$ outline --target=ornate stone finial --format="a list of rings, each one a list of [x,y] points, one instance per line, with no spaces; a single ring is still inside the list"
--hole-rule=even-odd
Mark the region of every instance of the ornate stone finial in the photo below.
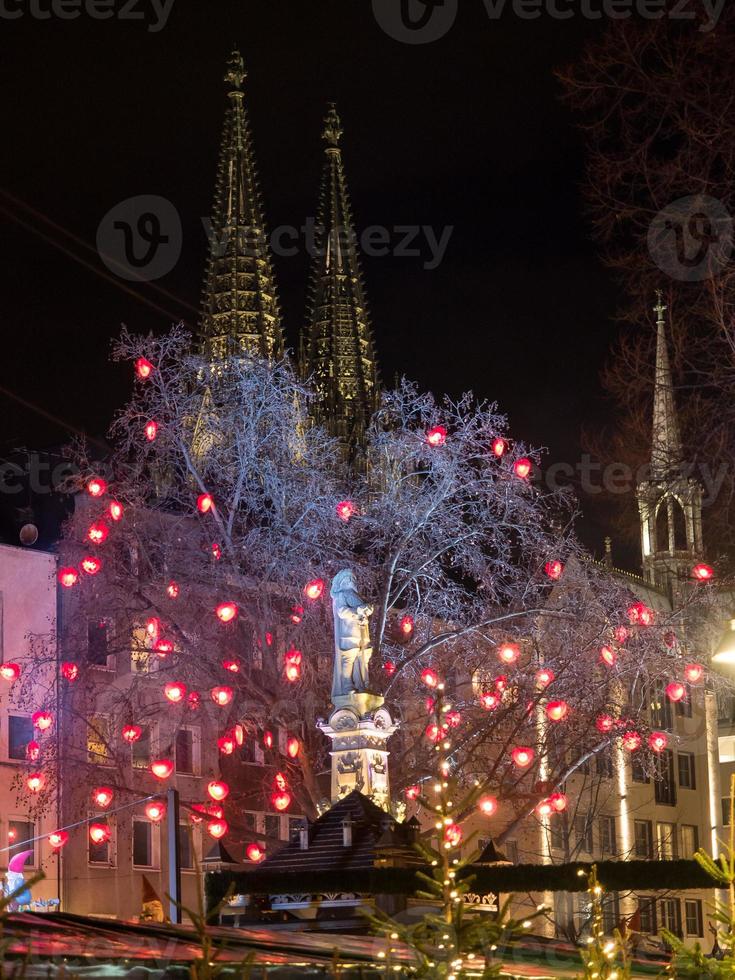
[[[241,91],[243,83],[247,76],[242,55],[240,54],[239,50],[234,49],[227,64],[227,70],[223,80],[230,86],[232,90]]]
[[[324,123],[323,138],[331,147],[338,148],[343,132],[340,118],[337,112],[336,103],[330,103]]]
[[[664,315],[668,308],[664,303],[663,298],[663,291],[660,289],[656,289],[657,303],[654,309],[658,316],[658,323],[660,324],[664,322]]]

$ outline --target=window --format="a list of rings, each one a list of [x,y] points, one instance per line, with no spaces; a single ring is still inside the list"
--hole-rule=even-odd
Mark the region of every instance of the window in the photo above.
[[[33,738],[33,727],[30,718],[23,716],[13,715],[9,715],[8,736],[8,758],[14,760],[26,760],[26,746]]]
[[[685,921],[686,935],[694,937],[704,937],[703,922],[702,904],[701,900],[685,900]]]
[[[689,684],[685,684],[686,694],[682,700],[676,703],[675,707],[676,715],[679,717],[692,718],[692,691]]]
[[[29,821],[12,819],[8,821],[8,843],[10,848],[3,857],[7,856],[8,859],[24,851],[31,850],[34,852],[31,860],[27,862],[30,866],[36,866],[35,824]]]
[[[698,828],[694,825],[681,825],[681,857],[691,859],[699,848],[698,833]]]
[[[723,826],[730,826],[730,801],[729,797],[725,797],[721,799],[722,821]]]
[[[270,840],[276,840],[280,839],[280,816],[270,814],[266,814],[265,819],[265,836]]]
[[[151,760],[151,730],[149,726],[142,726],[142,733],[138,741],[132,744],[132,764],[134,769],[146,769],[150,764]]]
[[[718,713],[718,722],[730,724],[735,719],[735,696],[727,691],[718,691],[716,696]]]
[[[87,746],[88,762],[97,765],[109,765],[111,761],[109,719],[102,716],[95,716],[89,721],[87,729]]]
[[[600,846],[604,856],[617,856],[617,846],[616,823],[615,817],[605,815],[600,818]]]
[[[609,746],[596,755],[596,774],[604,778],[613,778],[613,765],[612,754]]]
[[[95,864],[113,866],[113,844],[112,835],[109,840],[98,844],[94,843],[88,835],[88,860],[89,864]],[[112,832],[112,826],[107,819],[94,815],[94,823],[103,824],[109,827]]]
[[[651,821],[645,820],[634,820],[635,846],[635,857],[642,859],[651,859],[653,856],[653,844],[652,825]]]
[[[667,749],[661,753],[656,765],[656,777],[654,785],[654,794],[656,803],[664,805],[675,806],[677,801],[676,786],[674,775],[674,759],[672,750]]]
[[[243,812],[241,816],[245,829],[253,832],[257,832],[257,814],[254,812]]]
[[[679,787],[687,789],[696,789],[695,766],[695,758],[693,754],[679,752],[678,757]]]
[[[638,898],[638,909],[640,921],[640,932],[644,934],[657,934],[658,930],[657,926],[656,905],[655,898],[642,896]]]
[[[88,660],[90,664],[107,668],[109,665],[109,630],[107,621],[103,620],[89,620],[87,627],[87,640]]]
[[[665,684],[661,681],[656,681],[652,686],[651,690],[650,709],[652,727],[667,731],[671,731],[673,726],[671,703],[666,695],[665,688]]]
[[[650,777],[647,772],[642,758],[636,755],[633,755],[631,766],[631,772],[632,780],[637,783],[648,784],[650,781]]]
[[[304,819],[300,817],[288,817],[288,837],[289,841],[294,839],[298,840],[301,830],[304,825]],[[482,851],[487,844],[487,839],[485,839],[485,843],[481,845],[478,840],[478,847],[479,845]]]
[[[194,870],[194,856],[193,833],[193,828],[183,822],[179,827],[180,866],[182,870]]]
[[[676,829],[674,823],[658,823],[656,828],[657,838],[657,852],[659,860],[673,860],[676,856]]]
[[[605,895],[603,899],[602,908],[603,930],[606,935],[612,935],[620,924],[620,918],[619,897],[617,893],[613,892]]]
[[[577,847],[581,850],[591,854],[593,847],[593,842],[592,823],[588,816],[579,816],[574,818],[574,826],[575,840]]]
[[[681,908],[679,899],[671,898],[666,898],[660,900],[660,908],[661,926],[678,937],[682,937]]]
[[[177,731],[175,745],[175,754],[176,772],[185,775],[195,775],[194,742],[194,734],[192,729],[182,728]]]
[[[516,840],[508,840],[504,842],[503,850],[507,858],[515,865],[519,864],[518,844]]]
[[[550,822],[549,827],[550,845],[553,849],[560,850],[564,850],[564,827],[562,821],[557,819]]]
[[[157,855],[154,851],[154,826],[150,821],[134,818],[132,827],[133,849],[133,866],[141,868],[153,868],[158,866]]]

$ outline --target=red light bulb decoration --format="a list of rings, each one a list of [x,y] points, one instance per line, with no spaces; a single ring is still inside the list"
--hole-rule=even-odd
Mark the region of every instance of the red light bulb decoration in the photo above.
[[[527,480],[530,475],[532,468],[532,462],[527,458],[521,458],[515,462],[513,467],[515,475],[520,479]]]
[[[168,585],[166,590],[169,597],[173,600],[177,599],[180,594],[180,587],[176,582],[172,580]]]
[[[704,677],[704,668],[701,664],[691,663],[686,666],[684,671],[687,681],[691,684],[696,684]]]
[[[672,682],[667,685],[666,692],[668,699],[675,703],[683,701],[686,696],[686,688],[684,684],[680,682]]]
[[[396,664],[392,661],[386,661],[383,666],[384,671],[390,676],[396,673]]]
[[[105,480],[99,477],[92,477],[87,484],[87,491],[91,497],[98,498],[102,496],[106,493],[108,486]]]
[[[238,746],[243,746],[245,739],[245,730],[241,724],[235,724],[232,729],[232,733]]]
[[[303,619],[304,609],[302,606],[293,606],[291,610],[290,621],[295,625],[300,625]]]
[[[220,544],[217,542],[213,542],[211,546],[211,551],[214,559],[218,561],[221,559],[222,550]]]
[[[165,638],[158,638],[153,645],[154,652],[162,659],[163,659],[173,653],[175,648],[173,641]]]
[[[567,809],[568,801],[566,795],[560,792],[556,792],[549,797],[548,801],[554,811],[558,813],[562,812]]]
[[[559,722],[563,721],[568,717],[569,711],[569,706],[564,700],[557,700],[555,701],[550,701],[545,708],[546,714],[550,721],[555,722]]]
[[[265,731],[263,737],[263,742],[264,746],[268,749],[272,749],[274,743],[273,734],[269,731]]]
[[[291,803],[291,796],[286,790],[274,792],[271,797],[271,802],[275,810],[279,812],[283,812],[287,810]]]
[[[526,768],[531,765],[535,757],[535,753],[533,749],[529,747],[520,746],[513,749],[511,755],[513,763],[519,768]]]
[[[515,664],[518,660],[520,656],[520,649],[518,644],[508,642],[504,643],[498,648],[497,655],[500,662],[507,666]]]
[[[155,760],[150,764],[149,769],[152,775],[156,778],[162,781],[168,779],[171,775],[175,766],[172,761],[168,759],[161,759],[159,760]]]
[[[607,714],[603,714],[598,716],[595,723],[597,730],[603,734],[608,734],[614,730],[615,726],[615,722],[613,717]]]
[[[241,668],[239,660],[230,659],[226,659],[222,661],[222,666],[226,671],[234,673],[239,673]]]
[[[170,682],[165,685],[164,690],[164,695],[171,703],[176,704],[180,703],[186,697],[187,691],[186,685],[180,682]]]
[[[17,839],[17,832],[14,828],[10,828],[7,835],[9,843],[14,843]]]
[[[558,581],[562,576],[564,570],[564,566],[562,562],[558,560],[553,560],[546,563],[545,568],[545,573],[552,581]]]
[[[256,843],[250,843],[246,848],[246,855],[249,861],[253,863],[259,863],[265,858],[265,854],[261,846]]]
[[[109,841],[111,837],[111,832],[108,825],[99,823],[92,823],[89,827],[89,835],[90,839],[95,845],[99,846]]]
[[[145,808],[145,814],[150,821],[154,823],[160,823],[166,815],[166,804],[159,801],[150,801]]]
[[[654,620],[654,612],[641,601],[630,606],[627,611],[629,621],[632,625],[649,626],[653,624]]]
[[[100,520],[93,523],[89,528],[87,533],[87,537],[90,542],[96,545],[101,545],[106,541],[109,535],[109,529],[105,522]]]
[[[21,667],[15,663],[6,663],[1,665],[0,666],[0,676],[6,681],[12,684],[21,676]]]
[[[427,444],[433,448],[437,448],[442,446],[446,443],[447,437],[447,430],[444,426],[438,425],[428,430],[425,437]]]
[[[93,576],[97,575],[102,570],[103,564],[101,559],[93,556],[87,556],[82,559],[81,565],[82,571],[88,575]]]
[[[302,652],[292,648],[284,655],[284,666],[286,679],[293,684],[300,679],[301,673],[301,667],[303,656]]]
[[[543,818],[551,816],[553,812],[552,806],[549,800],[543,800],[537,804],[535,811],[537,815]]]
[[[714,577],[714,570],[711,566],[701,563],[694,566],[691,573],[692,576],[696,581],[703,582],[711,581]]]
[[[218,605],[215,611],[217,617],[223,624],[227,624],[233,621],[237,618],[239,611],[238,605],[233,602],[226,602]]]
[[[449,824],[444,831],[444,843],[446,849],[456,848],[460,846],[463,838],[463,832],[460,826],[456,824]]]
[[[496,690],[502,693],[507,689],[507,677],[504,675],[499,675],[495,680],[495,684]]]
[[[301,746],[300,740],[296,736],[291,736],[287,739],[286,746],[286,751],[288,756],[293,759],[297,758],[300,754]]]
[[[31,763],[39,760],[41,752],[41,746],[36,740],[30,740],[26,746],[26,757]]]
[[[642,742],[640,734],[634,731],[626,731],[622,737],[622,743],[623,747],[626,751],[633,752],[640,749]]]
[[[46,782],[45,776],[41,773],[31,773],[26,780],[26,784],[30,792],[36,794],[41,792],[45,786]]]
[[[122,518],[124,514],[124,509],[121,503],[117,501],[112,501],[108,508],[109,518],[115,522],[119,522]]]
[[[188,708],[192,711],[196,711],[200,708],[201,704],[201,694],[197,691],[190,691],[187,698],[187,704]]]
[[[156,440],[158,433],[158,426],[157,421],[151,420],[146,423],[144,429],[145,437],[148,442],[153,442]]]
[[[491,446],[493,454],[498,458],[502,458],[506,452],[508,447],[507,446],[506,440],[501,437],[496,437],[493,441]]]
[[[286,777],[282,772],[277,772],[274,778],[274,784],[276,789],[284,791],[288,788],[288,785]]]
[[[67,589],[72,588],[78,584],[79,580],[79,575],[75,567],[64,567],[59,570],[58,575],[58,580],[62,587]]]
[[[34,713],[31,718],[34,729],[35,728],[42,732],[48,731],[53,726],[53,715],[49,712],[41,710]]]
[[[208,493],[203,493],[198,496],[196,506],[200,513],[205,514],[209,513],[213,509],[214,503],[212,496]]]
[[[223,781],[213,780],[208,784],[207,791],[210,797],[217,802],[221,802],[229,796],[230,789],[229,785]]]
[[[494,815],[497,810],[498,802],[496,798],[491,796],[482,796],[478,802],[478,808],[482,814],[488,817]]]
[[[232,702],[234,694],[233,689],[227,686],[216,686],[210,690],[210,695],[213,702],[220,707],[224,707],[228,705]]]
[[[542,668],[536,672],[535,678],[537,687],[543,690],[549,686],[555,679],[555,673],[549,668]]]
[[[102,809],[105,809],[111,805],[114,797],[114,792],[111,787],[101,786],[93,789],[91,794],[94,805]]]
[[[154,370],[154,366],[149,360],[144,357],[139,357],[135,363],[135,373],[139,380],[146,380],[150,377]]]
[[[404,636],[409,637],[414,633],[415,627],[415,623],[414,619],[411,615],[407,614],[402,617],[400,624],[400,630]]]
[[[501,697],[497,694],[489,692],[482,694],[480,699],[482,707],[486,710],[495,710],[501,705]]]
[[[141,738],[143,731],[141,727],[133,724],[128,724],[122,730],[122,738],[131,745],[136,742]]]
[[[314,579],[307,583],[304,589],[304,593],[312,602],[320,599],[324,592],[325,584],[322,579]]]
[[[215,820],[210,820],[207,824],[207,831],[211,837],[218,840],[225,836],[228,832],[229,826],[226,820],[222,819],[217,819]]]
[[[352,517],[356,515],[357,511],[356,505],[351,500],[345,500],[337,504],[336,509],[336,514],[341,521],[348,524]]]
[[[621,625],[616,627],[614,631],[614,635],[616,642],[622,645],[628,640],[629,636],[629,631],[627,627]]]
[[[668,742],[668,737],[664,732],[653,731],[649,737],[648,742],[649,748],[656,753],[661,753],[667,748]]]
[[[603,646],[600,651],[600,661],[609,667],[614,667],[617,660],[617,653],[609,646]]]
[[[62,830],[53,832],[48,835],[49,844],[54,851],[60,850],[68,842],[69,836],[68,832]]]
[[[430,668],[426,668],[421,675],[422,682],[428,687],[432,689],[438,687],[439,680],[437,672]]]
[[[235,750],[235,741],[233,737],[229,735],[224,735],[219,738],[217,742],[218,748],[221,754],[226,755],[232,755]]]
[[[413,801],[417,799],[421,794],[421,787],[418,785],[407,786],[404,792],[407,799]]]

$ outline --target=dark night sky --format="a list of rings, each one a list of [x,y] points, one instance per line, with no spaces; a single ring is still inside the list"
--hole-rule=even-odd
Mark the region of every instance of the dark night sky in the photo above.
[[[176,0],[167,27],[155,34],[138,22],[22,18],[0,22],[2,36],[3,188],[94,247],[99,220],[119,201],[140,194],[164,195],[176,206],[184,226],[181,261],[159,284],[182,301],[162,300],[171,317],[156,312],[96,273],[107,271],[95,253],[72,245],[93,266],[89,270],[2,214],[0,289],[3,325],[0,385],[70,425],[100,436],[129,388],[129,371],[107,363],[110,340],[123,321],[136,331],[163,330],[172,318],[189,317],[199,298],[206,243],[201,218],[209,213],[224,107],[222,74],[233,41],[241,46],[249,73],[246,88],[268,224],[299,224],[315,212],[322,153],[320,131],[325,102],[337,100],[345,127],[344,150],[357,224],[455,226],[449,249],[440,268],[427,272],[418,258],[366,258],[364,267],[384,379],[404,372],[435,392],[469,389],[498,401],[520,436],[551,449],[552,459],[578,461],[580,425],[606,418],[597,376],[617,329],[611,320],[617,293],[588,236],[579,188],[583,165],[582,143],[564,106],[551,70],[573,58],[599,27],[582,19],[521,21],[510,12],[491,23],[481,0],[462,0],[456,25],[444,39],[418,47],[395,42],[376,24],[368,0],[260,0]],[[21,445],[37,448],[65,440],[64,430],[0,392],[0,453]],[[306,258],[278,258],[276,267],[290,345],[295,345],[304,305]],[[603,531],[589,524],[586,537],[599,550]],[[148,287],[132,290],[160,302]]]

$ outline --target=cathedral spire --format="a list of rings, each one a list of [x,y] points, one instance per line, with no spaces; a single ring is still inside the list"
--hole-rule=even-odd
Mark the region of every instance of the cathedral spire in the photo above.
[[[379,383],[377,362],[362,278],[357,241],[346,182],[340,143],[343,131],[335,104],[330,104],[324,123],[325,158],[311,267],[307,320],[301,344],[301,370],[304,375],[312,377],[317,391],[316,417],[333,434],[353,447],[361,444],[367,424],[377,404]]]
[[[209,254],[205,276],[200,327],[200,339],[205,355],[214,360],[245,353],[268,357],[280,357],[283,353],[283,339],[280,312],[268,240],[263,216],[249,124],[244,102],[243,86],[247,75],[241,53],[235,49],[228,62],[225,77],[228,101],[223,132],[209,236]]]
[[[653,479],[662,479],[667,476],[683,461],[682,447],[674,398],[674,391],[667,345],[665,313],[667,308],[663,301],[663,293],[657,290],[657,303],[653,310],[657,315],[657,339],[653,418],[651,467]]]

